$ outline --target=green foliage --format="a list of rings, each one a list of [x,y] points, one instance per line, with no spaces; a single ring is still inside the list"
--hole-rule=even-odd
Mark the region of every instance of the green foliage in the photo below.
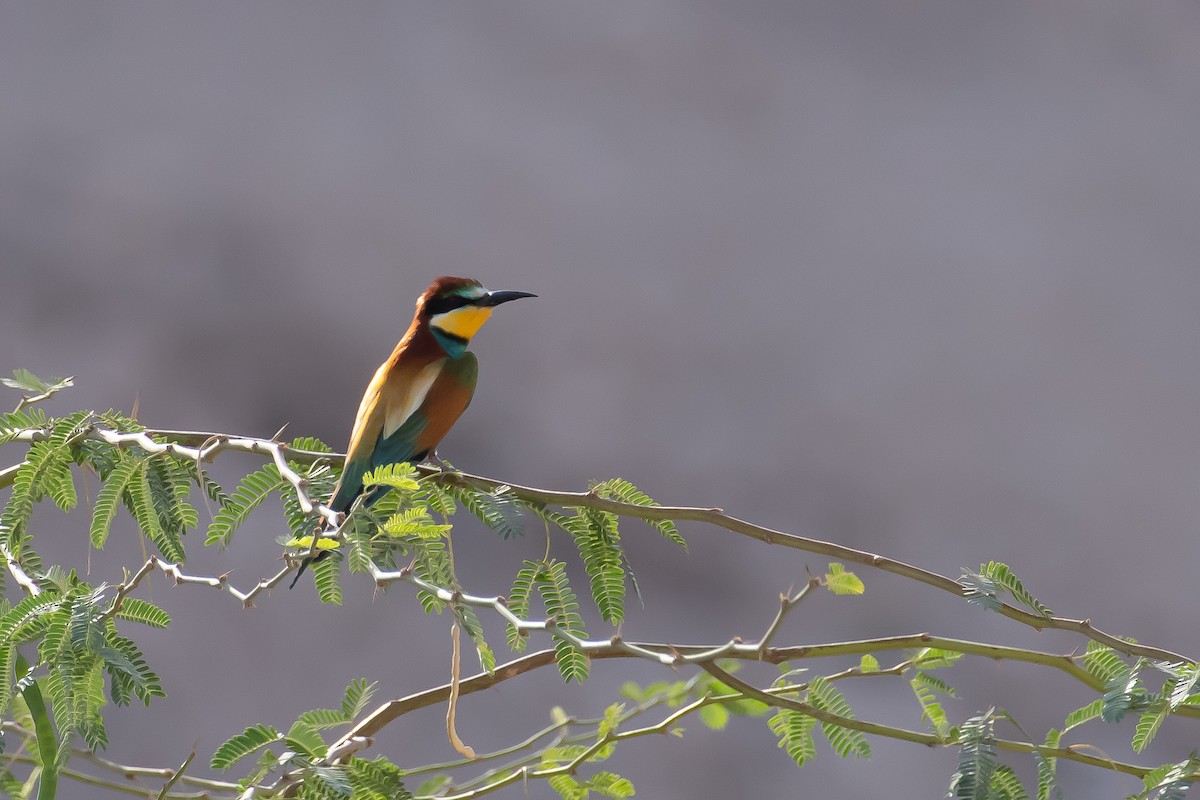
[[[354,756],[348,764],[348,776],[354,800],[412,800],[413,796],[405,787],[402,780],[404,772],[381,756],[371,761]]]
[[[1113,649],[1105,645],[1092,641],[1088,641],[1084,659],[1084,668],[1100,681],[1106,684],[1118,677],[1128,673],[1129,667]]]
[[[510,487],[502,486],[492,491],[458,486],[446,486],[443,491],[457,500],[488,527],[507,539],[524,535],[524,523],[522,515],[525,506],[512,492]]]
[[[619,800],[633,796],[635,792],[633,785],[628,779],[611,772],[601,771],[596,773],[584,783],[585,787],[603,797]]]
[[[262,504],[271,494],[284,488],[285,482],[274,463],[269,463],[260,469],[245,476],[230,498],[228,504],[219,510],[209,527],[205,541],[206,546],[218,544],[222,547],[228,546],[233,534],[239,526],[243,524],[253,510]]]
[[[151,602],[135,597],[125,597],[116,612],[117,618],[141,623],[154,628],[166,628],[171,622],[170,616],[163,610]]]
[[[971,572],[965,569],[960,582],[964,588],[964,595],[968,601],[993,610],[1001,608],[1000,591],[1004,590],[1018,603],[1025,606],[1039,616],[1050,618],[1053,612],[1029,593],[1007,565],[1000,562],[992,561],[981,565],[979,572]]]
[[[33,727],[36,746],[34,750],[40,770],[38,792],[38,800],[52,800],[56,795],[60,753],[57,736],[41,691],[39,681],[28,681],[23,684],[21,691],[22,697],[30,716],[30,723]],[[28,666],[23,657],[17,656],[17,668],[23,673],[28,672]]]
[[[415,573],[426,581],[440,587],[453,587],[456,583],[444,541],[413,540],[412,544],[415,555]],[[445,602],[432,592],[422,589],[417,592],[419,601],[426,613],[436,612],[440,614],[445,607]]]
[[[913,652],[910,659],[915,666],[926,672],[955,665],[964,655],[960,652],[938,648],[926,647]]]
[[[659,507],[658,503],[654,501],[630,482],[621,478],[614,478],[591,485],[591,492],[599,497],[642,507]],[[669,519],[660,520],[644,520],[663,536],[686,550],[687,546],[686,541],[678,531],[677,527],[673,521]]]
[[[564,563],[553,560],[542,564],[535,578],[535,584],[547,612],[554,621],[554,632],[565,632],[579,638],[586,636],[576,597],[568,582]],[[561,673],[565,681],[575,680],[582,683],[588,675],[588,660],[586,655],[566,639],[556,635],[555,647],[556,659]]]
[[[73,386],[73,378],[52,378],[48,380],[43,380],[28,370],[19,368],[14,370],[11,378],[0,378],[0,384],[12,388],[17,389],[32,395],[45,395],[42,399],[66,388]],[[28,396],[24,400],[31,400]]]
[[[364,474],[362,480],[364,488],[381,486],[407,493],[415,492],[421,487],[417,480],[418,472],[412,464],[405,462],[381,466]]]
[[[375,682],[368,683],[365,679],[356,679],[347,686],[340,707],[343,714],[347,720],[353,720],[360,716],[366,708],[377,686]]]
[[[530,611],[530,600],[534,583],[542,567],[542,563],[525,560],[523,567],[519,570],[507,597],[507,606],[510,611],[519,618],[525,619],[529,617]],[[526,648],[527,639],[515,625],[509,623],[507,629],[507,641],[510,648],[515,652],[522,652]]]
[[[453,528],[451,524],[436,524],[430,516],[427,508],[423,506],[416,506],[401,510],[387,519],[381,527],[382,531],[389,536],[397,538],[411,536],[424,539],[435,539],[443,537]]]
[[[1145,662],[1140,659],[1124,672],[1114,675],[1106,685],[1101,714],[1103,721],[1111,723],[1118,722],[1146,696],[1146,690],[1139,685],[1142,670]]]
[[[950,793],[957,800],[990,800],[993,796],[991,789],[993,776],[997,769],[997,752],[994,734],[994,709],[990,709],[983,714],[972,717],[962,724],[959,729],[960,756],[957,768],[950,785]]]
[[[0,529],[7,531],[9,549],[16,553],[24,541],[24,534],[36,503],[48,495],[66,512],[73,508],[77,500],[70,468],[75,456],[74,446],[78,437],[85,432],[91,423],[93,415],[87,411],[80,411],[52,422],[49,434],[45,439],[31,444],[24,460],[15,472],[11,493],[0,516]]]
[[[247,728],[241,733],[235,735],[218,747],[209,764],[213,769],[226,770],[235,763],[268,744],[282,740],[282,735],[272,727],[263,725],[255,725]]]
[[[117,457],[115,465],[108,472],[104,483],[99,490],[93,509],[90,536],[92,546],[101,550],[106,542],[118,507],[123,501],[128,503],[127,494],[129,487],[143,467],[144,458],[124,455],[115,450]]]
[[[171,616],[151,602],[127,595],[116,605],[112,587],[93,586],[57,565],[45,570],[33,547],[31,520],[38,502],[49,501],[68,512],[80,502],[73,470],[95,473],[101,480],[91,513],[90,544],[104,548],[120,505],[127,507],[142,534],[170,561],[184,560],[184,534],[199,523],[190,495],[196,485],[218,506],[205,543],[225,546],[254,509],[279,492],[293,547],[307,547],[326,527],[320,516],[308,511],[272,462],[247,476],[229,495],[194,461],[124,441],[118,448],[107,441],[108,431],[141,431],[141,424],[116,411],[50,417],[28,403],[70,385],[69,379],[47,382],[21,372],[1,382],[32,394],[15,412],[0,415],[0,444],[20,439],[24,462],[3,472],[10,491],[0,515],[0,539],[20,569],[13,572],[27,591],[29,575],[42,594],[0,601],[0,704],[9,734],[21,735],[35,774],[23,787],[0,760],[0,792],[28,795],[40,776],[42,796],[51,796],[73,748],[102,749],[108,742],[103,715],[108,703],[121,706],[166,695],[135,640],[122,635],[128,622],[162,630]],[[404,464],[374,470],[363,481],[376,491],[370,504],[358,503],[338,534],[326,531],[331,553],[311,567],[322,601],[341,603],[340,562],[346,559],[352,572],[364,572],[372,561],[389,570],[411,557],[416,575],[438,589],[458,590],[446,539],[452,527],[444,520],[462,505],[506,538],[522,533],[526,508],[565,530],[579,551],[597,609],[604,621],[617,626],[625,620],[626,576],[637,591],[614,512],[571,505],[556,511],[518,497],[507,485],[493,490],[446,485]],[[403,769],[383,758],[368,760],[347,754],[336,764],[324,764],[330,731],[350,726],[367,712],[373,685],[357,680],[347,688],[340,707],[305,710],[283,733],[268,725],[254,725],[223,744],[211,758],[221,770],[259,753],[240,785],[246,787],[288,772],[301,778],[296,795],[305,798],[408,798]],[[525,760],[552,768],[549,784],[561,797],[630,797],[634,788],[626,778],[604,770],[587,777],[574,770],[576,758],[599,762],[613,754],[627,720],[652,708],[685,708],[713,731],[727,728],[733,715],[765,715],[770,708],[704,673],[679,680],[623,685],[621,693],[635,704],[612,703],[599,720],[575,720],[559,710],[557,740]],[[1145,752],[1172,713],[1200,703],[1200,666],[1133,660],[1092,641],[1081,663],[1105,687],[1104,696],[1069,714],[1061,729],[1047,732],[1045,748],[1058,749],[1066,733],[1095,718],[1114,723],[1134,713],[1133,751]],[[926,720],[937,736],[960,746],[960,760],[951,790],[956,797],[1014,800],[1028,796],[1010,767],[998,764],[992,710],[952,729],[942,702],[956,691],[933,671],[957,664],[960,652],[924,647],[901,666]],[[566,682],[586,680],[590,660],[572,641],[586,638],[580,607],[562,560],[524,561],[508,593],[507,606],[517,618],[531,618],[535,597],[548,613],[558,666]],[[1026,590],[1007,565],[992,561],[963,576],[964,593],[974,603],[997,609],[1007,599],[1045,619],[1053,613]],[[319,501],[331,495],[339,470],[324,442],[296,438],[287,454],[309,497]],[[767,723],[794,762],[801,766],[814,755],[816,718],[796,710],[775,708]],[[849,720],[855,718],[845,698],[828,678],[815,677],[806,685],[786,685],[794,671],[784,666],[785,678],[771,689],[803,697],[810,708]],[[420,589],[417,596],[427,612],[450,608],[490,673],[496,662],[474,608]],[[1180,798],[1198,765],[1191,760],[1150,771],[1142,798]],[[592,497],[623,504],[631,516],[661,507],[629,482],[616,478],[590,486]],[[867,757],[871,749],[861,732],[822,721],[821,730],[839,756]],[[1054,757],[1035,752],[1038,800],[1061,800]],[[819,583],[837,594],[862,594],[862,581],[835,561]],[[672,520],[648,520],[668,541],[686,546]],[[879,660],[869,653],[859,660],[857,674],[880,674]],[[510,624],[507,643],[519,653],[528,639]],[[1159,678],[1155,670],[1167,675],[1158,692],[1145,684]],[[450,791],[445,779],[424,792]]]
[[[1038,776],[1038,783],[1037,796],[1038,800],[1063,800],[1063,793],[1057,782],[1057,758],[1036,753],[1034,757],[1037,764]],[[1046,747],[1056,749],[1060,747],[1062,733],[1052,728],[1047,734],[1044,744]]]
[[[822,579],[822,584],[833,593],[839,595],[860,595],[864,593],[865,589],[863,582],[853,573],[845,570],[843,563],[831,562],[828,567],[828,571]]]
[[[33,407],[0,414],[0,445],[13,441],[21,431],[34,429],[43,430],[51,426],[50,419],[41,409]]]
[[[843,758],[853,755],[859,758],[869,758],[871,751],[869,744],[861,732],[822,720],[821,725],[822,730],[835,752]],[[816,677],[809,683],[808,701],[813,707],[829,712],[845,719],[857,719],[844,697],[831,683],[822,677]]]
[[[778,746],[785,749],[797,766],[803,766],[815,756],[815,742],[812,735],[812,731],[816,723],[816,718],[792,709],[780,708],[768,721],[769,727],[779,740]]]
[[[1001,765],[992,773],[988,797],[998,800],[1027,800],[1028,796],[1020,781],[1011,768],[1005,765]]]
[[[1147,773],[1143,780],[1143,792],[1137,796],[1137,800],[1183,800],[1192,783],[1188,778],[1200,769],[1200,760],[1194,752],[1188,759],[1177,763],[1163,765]]]
[[[702,706],[698,711],[698,715],[702,723],[708,728],[712,730],[723,730],[726,726],[730,717],[730,712],[722,705],[716,703],[713,703]]]
[[[917,671],[910,681],[910,685],[922,709],[922,719],[928,721],[934,733],[943,738],[948,737],[950,730],[950,725],[943,707],[937,700],[937,694],[953,697],[957,696],[955,689],[944,681],[924,671]]]
[[[616,515],[611,513],[584,508],[571,517],[552,514],[551,519],[572,537],[578,549],[589,578],[592,596],[603,618],[615,626],[624,620],[625,578],[625,556],[621,547]]]
[[[1105,701],[1101,698],[1091,702],[1080,708],[1070,713],[1066,718],[1064,723],[1063,734],[1089,721],[1100,718]]]
[[[340,581],[340,559],[335,553],[329,553],[323,558],[315,559],[309,564],[319,596],[322,602],[337,605],[341,605],[343,597]]]
[[[123,499],[127,508],[135,518],[141,531],[153,542],[165,559],[173,561],[182,561],[185,557],[181,528],[172,524],[167,511],[158,505],[162,501],[163,495],[156,496],[150,477],[152,469],[151,464],[162,456],[152,456],[142,460],[126,488]]]

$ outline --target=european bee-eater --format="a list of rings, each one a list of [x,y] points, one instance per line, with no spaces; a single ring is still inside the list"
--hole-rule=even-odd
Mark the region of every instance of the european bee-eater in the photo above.
[[[467,348],[471,339],[489,318],[494,307],[509,301],[537,295],[518,291],[487,291],[477,280],[457,277],[439,276],[417,300],[414,317],[408,329],[387,360],[378,368],[360,403],[350,439],[344,468],[328,506],[336,512],[346,512],[362,491],[363,474],[380,466],[404,462],[418,463],[429,455],[465,410],[472,399],[477,379],[477,359]],[[303,572],[306,560],[295,579]]]

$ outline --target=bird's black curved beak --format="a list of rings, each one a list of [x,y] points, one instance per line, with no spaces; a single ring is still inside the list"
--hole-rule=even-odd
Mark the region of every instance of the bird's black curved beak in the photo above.
[[[503,290],[501,291],[492,291],[481,297],[475,304],[484,307],[493,307],[510,301],[528,297],[536,297],[537,295],[527,292]]]

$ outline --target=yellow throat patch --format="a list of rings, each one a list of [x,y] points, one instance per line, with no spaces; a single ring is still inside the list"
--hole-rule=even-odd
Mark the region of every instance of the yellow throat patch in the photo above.
[[[444,333],[466,340],[470,340],[489,318],[492,312],[493,308],[470,306],[466,306],[432,317],[430,324]]]

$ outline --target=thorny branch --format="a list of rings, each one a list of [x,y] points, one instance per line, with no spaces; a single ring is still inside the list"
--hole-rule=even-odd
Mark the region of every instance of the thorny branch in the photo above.
[[[592,659],[639,658],[672,667],[693,663],[738,692],[733,696],[700,698],[645,728],[606,735],[567,764],[532,769],[527,762],[484,784],[450,797],[467,800],[522,779],[572,773],[587,757],[609,742],[665,730],[675,720],[706,703],[748,697],[773,706],[797,710],[822,721],[876,735],[943,747],[958,743],[951,738],[841,717],[785,696],[781,689],[760,689],[728,673],[715,663],[722,658],[778,663],[783,661],[929,647],[992,658],[1037,663],[1061,671],[1094,690],[1102,690],[1104,683],[1078,664],[1075,654],[1054,654],[935,636],[928,633],[816,645],[778,647],[771,644],[786,614],[820,582],[812,578],[795,594],[781,594],[779,610],[758,642],[745,642],[736,637],[720,645],[690,645],[626,641],[619,635],[603,640],[582,639],[546,620],[522,619],[510,611],[502,597],[478,596],[429,583],[408,569],[388,571],[371,562],[369,572],[378,586],[403,581],[446,601],[489,608],[520,632],[543,631],[566,641]],[[635,505],[607,499],[590,492],[560,492],[508,484],[483,477],[422,466],[421,471],[445,485],[494,491],[503,488],[528,503],[600,510],[644,520],[699,521],[758,540],[874,567],[963,597],[965,586],[948,577],[907,563],[836,544],[759,526],[725,514],[721,509]],[[306,480],[290,465],[342,458],[336,454],[298,450],[278,441],[221,434],[157,430],[125,433],[94,425],[82,434],[120,448],[134,447],[204,464],[226,449],[268,456],[294,492],[302,512],[322,518],[336,532],[340,516],[308,495]],[[186,575],[181,565],[152,556],[116,588],[103,616],[112,616],[146,576],[156,570],[173,578],[176,584],[197,584],[225,590],[249,607],[257,595],[277,585],[294,567],[291,563],[244,591],[231,586],[227,576]],[[324,763],[333,764],[372,744],[372,737],[389,723],[414,710],[446,701],[455,689],[449,684],[385,703],[357,723],[330,747]],[[1128,655],[1170,662],[1192,662],[1188,657],[1161,648],[1131,643],[1095,628],[1089,621],[1035,614],[1001,603],[999,613],[1036,629],[1050,628],[1073,631]],[[518,658],[498,667],[493,674],[482,673],[457,683],[457,692],[463,697],[554,662],[554,650],[547,649]],[[997,740],[998,748],[1061,758],[1143,777],[1147,768],[1104,759],[1070,748],[1050,748],[1028,742]],[[228,791],[236,784],[193,778],[178,770],[125,767],[88,754],[88,761],[129,778],[154,775],[167,780],[159,796],[173,796],[168,789],[177,781],[217,791]],[[0,550],[9,572],[22,590],[37,595],[40,586],[5,549]],[[250,787],[243,796],[276,796],[296,786],[297,774],[289,774],[272,786]],[[47,430],[28,430],[15,433],[15,439],[32,442],[46,437]],[[0,487],[11,484],[16,467],[0,470]],[[901,674],[913,665],[909,661],[875,674]],[[1200,718],[1200,707],[1180,706],[1177,714]],[[853,668],[830,679],[856,674]],[[554,726],[526,741],[535,741]]]
[[[767,528],[728,515],[718,508],[667,506],[641,506],[604,498],[590,492],[565,492],[528,487],[461,472],[451,472],[424,465],[418,468],[445,485],[494,491],[503,488],[524,501],[547,505],[590,508],[641,520],[699,521],[770,544],[784,546],[872,567],[929,585],[962,598],[967,588],[950,577],[894,559],[834,543]],[[162,430],[123,433],[96,426],[84,434],[119,447],[137,446],[151,453],[162,453],[203,463],[209,461],[225,449],[269,456],[294,491],[303,513],[317,515],[336,529],[339,515],[307,495],[305,479],[289,466],[289,460],[301,464],[343,459],[341,454],[296,449],[278,441],[216,433]],[[1038,615],[1005,603],[998,603],[998,613],[1039,630],[1047,628],[1072,631],[1129,656],[1139,656],[1161,661],[1194,663],[1196,659],[1162,648],[1130,642],[1094,627],[1090,620]],[[244,593],[230,589],[232,594],[245,602],[255,594],[278,583],[280,574]],[[39,428],[16,432],[16,441],[39,441],[49,433]],[[7,484],[0,479],[0,488]]]

